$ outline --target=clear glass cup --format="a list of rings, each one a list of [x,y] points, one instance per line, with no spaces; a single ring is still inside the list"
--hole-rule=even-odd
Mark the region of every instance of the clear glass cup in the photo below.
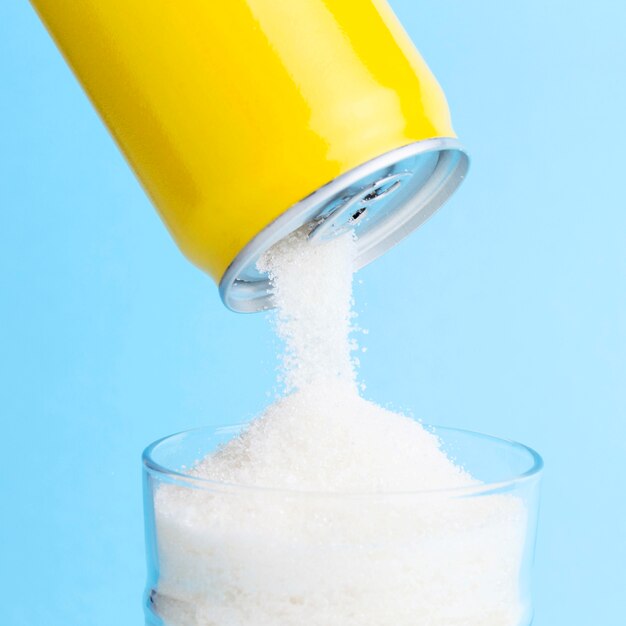
[[[144,604],[147,625],[190,626],[525,626],[532,622],[531,579],[542,459],[535,451],[519,443],[458,429],[431,427],[449,456],[481,482],[470,487],[402,493],[320,493],[258,488],[210,481],[189,475],[188,468],[242,430],[238,427],[202,428],[173,435],[151,444],[143,453],[145,521],[148,573]]]

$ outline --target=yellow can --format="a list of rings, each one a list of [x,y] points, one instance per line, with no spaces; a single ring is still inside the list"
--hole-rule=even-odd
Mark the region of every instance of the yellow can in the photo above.
[[[218,282],[225,305],[236,311],[254,311],[270,306],[267,279],[256,270],[256,260],[267,248],[293,230],[310,223],[312,244],[353,228],[357,234],[360,266],[370,262],[426,219],[453,192],[465,175],[469,162],[454,133],[443,92],[385,0],[31,0],[142,183],[183,253]]]

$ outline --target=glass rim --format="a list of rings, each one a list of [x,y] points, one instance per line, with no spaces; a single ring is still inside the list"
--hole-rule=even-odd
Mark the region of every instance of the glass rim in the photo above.
[[[448,488],[394,491],[335,491],[303,490],[241,484],[215,480],[192,475],[180,470],[167,467],[155,461],[152,455],[156,448],[162,444],[177,437],[200,431],[209,431],[215,434],[236,434],[250,422],[223,426],[202,426],[177,432],[155,440],[144,449],[142,455],[142,464],[147,472],[161,477],[169,483],[178,484],[185,487],[223,493],[229,492],[234,495],[252,493],[291,497],[360,498],[437,497],[452,498],[477,497],[510,491],[522,484],[540,478],[544,465],[543,459],[539,453],[532,448],[514,440],[461,428],[420,423],[429,431],[454,433],[486,440],[515,449],[527,455],[530,463],[526,470],[509,478],[493,481],[480,481],[472,485]]]

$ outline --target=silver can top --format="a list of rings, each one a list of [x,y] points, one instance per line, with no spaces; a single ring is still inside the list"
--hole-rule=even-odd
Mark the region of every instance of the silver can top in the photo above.
[[[227,307],[236,312],[253,312],[273,308],[268,277],[256,270],[257,261],[271,246],[294,231],[308,224],[310,228],[309,241],[314,245],[353,230],[356,236],[357,248],[356,264],[359,269],[374,260],[427,220],[453,193],[465,177],[469,164],[469,159],[459,141],[453,138],[434,138],[410,144],[379,156],[355,168],[333,180],[291,207],[265,228],[246,245],[228,267],[219,285],[221,298]]]

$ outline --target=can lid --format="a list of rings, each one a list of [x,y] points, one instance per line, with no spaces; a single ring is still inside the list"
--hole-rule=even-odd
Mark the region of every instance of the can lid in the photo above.
[[[347,172],[317,190],[287,210],[250,241],[230,264],[220,282],[219,289],[224,304],[235,312],[254,312],[273,307],[268,278],[256,269],[256,264],[261,255],[277,242],[306,224],[310,225],[309,239],[312,245],[331,239],[350,230],[355,231],[357,246],[356,268],[361,268],[381,255],[428,219],[453,193],[465,177],[469,164],[469,158],[456,138],[433,138],[404,146],[379,156]]]

